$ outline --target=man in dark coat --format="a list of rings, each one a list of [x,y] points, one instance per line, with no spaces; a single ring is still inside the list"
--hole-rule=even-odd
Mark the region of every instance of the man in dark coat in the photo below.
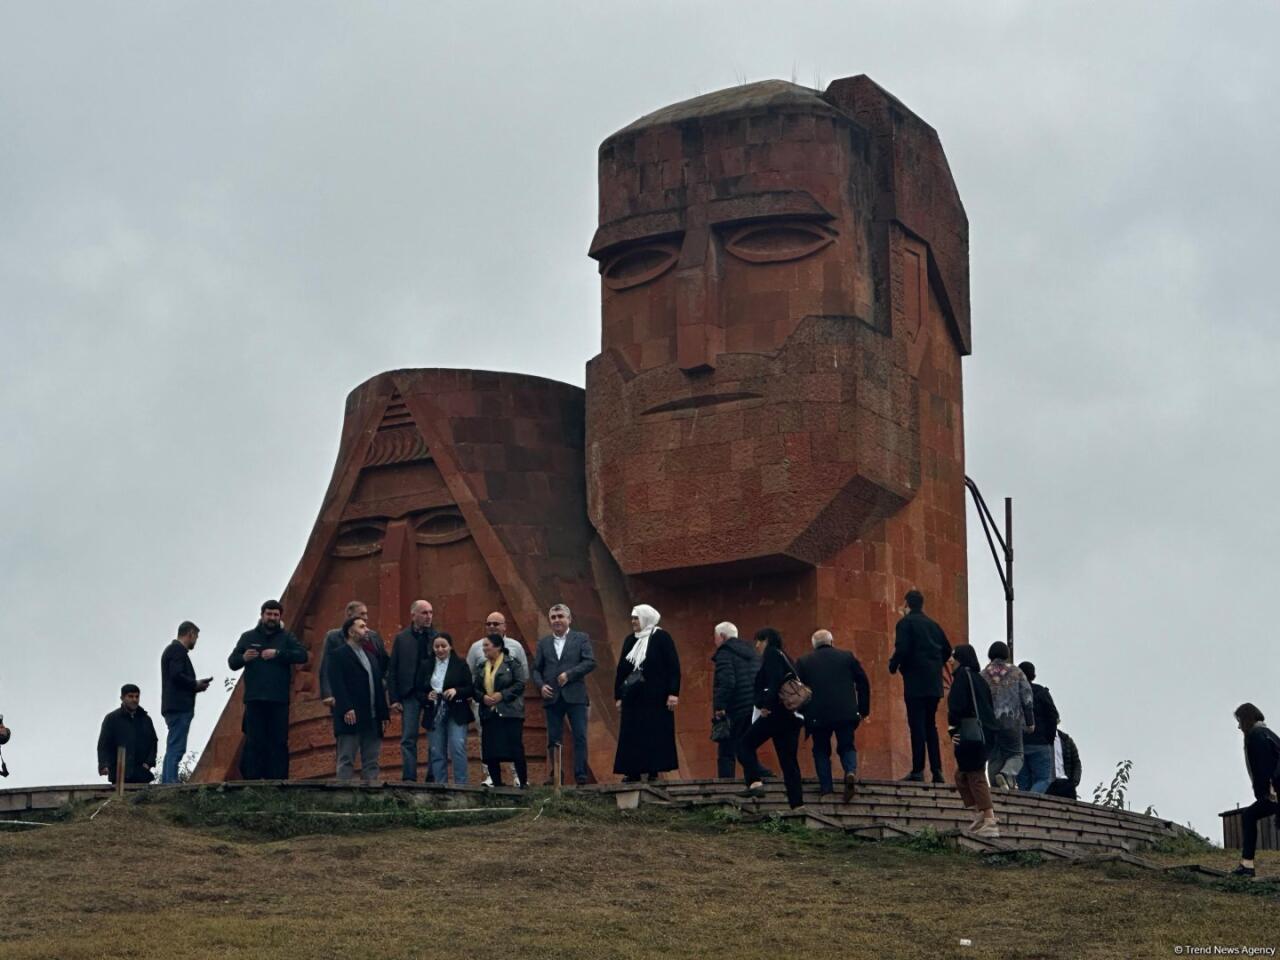
[[[166,647],[161,659],[162,686],[161,711],[167,725],[167,738],[161,782],[167,784],[179,783],[179,765],[186,751],[189,730],[193,719],[196,694],[206,691],[213,678],[198,679],[189,654],[198,640],[199,628],[189,620],[179,625],[177,638]]]
[[[904,596],[908,611],[898,622],[895,629],[895,649],[889,663],[889,673],[902,672],[904,695],[912,749],[912,771],[902,779],[910,781],[922,781],[926,746],[934,783],[944,783],[937,729],[937,707],[943,693],[942,671],[951,654],[951,647],[942,628],[923,612],[924,595],[916,590],[911,590]]]
[[[379,778],[383,727],[389,716],[383,680],[383,664],[369,649],[368,639],[370,631],[364,618],[350,617],[344,623],[340,633],[346,638],[341,647],[331,653],[330,680],[334,703],[332,709],[336,747],[336,777],[340,782],[352,779],[356,754],[360,756],[362,781],[375,784]]]
[[[796,674],[812,691],[811,699],[801,710],[811,737],[815,768],[823,795],[834,793],[830,750],[833,735],[844,774],[844,803],[850,802],[856,787],[857,755],[854,736],[857,725],[870,714],[870,684],[864,669],[853,653],[835,648],[831,632],[824,629],[815,632],[811,639],[814,650],[796,662]]]
[[[741,741],[751,726],[756,676],[760,668],[761,658],[750,644],[740,638],[737,627],[729,622],[722,622],[715,627],[713,642],[716,648],[712,658],[714,667],[713,682],[713,720],[728,720],[730,737],[717,743],[717,777],[725,779],[733,779]]]
[[[1018,788],[1024,791],[1036,793],[1046,793],[1054,778],[1054,742],[1060,717],[1048,687],[1035,683],[1036,669],[1033,663],[1025,661],[1018,665],[1031,685],[1033,696],[1034,729],[1023,733],[1024,764],[1018,775]]]
[[[328,631],[325,636],[322,648],[322,656],[319,673],[319,684],[322,701],[330,708],[335,704],[329,673],[329,655],[342,647],[346,643],[341,626]],[[383,675],[387,672],[389,658],[384,644],[378,632],[367,626],[367,634],[362,644],[367,654],[377,658],[377,667]],[[353,618],[359,618],[369,624],[369,612],[366,604],[359,600],[352,600],[345,605],[343,618],[344,622]]]
[[[288,725],[293,665],[307,663],[308,653],[294,635],[282,626],[282,605],[276,600],[268,600],[261,607],[259,624],[241,636],[228,661],[231,670],[244,669],[244,715],[242,726],[245,738],[240,770],[243,779],[287,779],[289,763],[288,742]]]
[[[410,625],[394,638],[391,654],[386,666],[385,684],[392,714],[400,716],[402,727],[400,746],[402,763],[401,780],[411,782],[417,779],[418,755],[418,739],[421,721],[423,691],[416,686],[423,661],[431,657],[432,642],[438,633],[433,624],[434,611],[431,604],[424,600],[415,600],[410,607]]]
[[[597,667],[588,633],[569,629],[573,618],[566,604],[558,603],[549,608],[548,618],[552,633],[537,642],[530,678],[541,694],[546,714],[548,757],[548,784],[553,778],[552,751],[562,743],[564,721],[568,719],[573,739],[574,774],[577,785],[585,785],[588,781],[588,694],[584,678]]]
[[[139,704],[140,690],[136,684],[125,684],[121,689],[121,707],[106,715],[102,723],[97,748],[99,775],[107,776],[114,785],[117,781],[117,751],[119,747],[125,747],[125,783],[148,783],[152,781],[157,752],[158,740],[151,718]]]

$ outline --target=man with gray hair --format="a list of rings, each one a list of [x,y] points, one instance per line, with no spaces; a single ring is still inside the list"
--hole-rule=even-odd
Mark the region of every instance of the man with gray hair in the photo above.
[[[802,710],[811,739],[815,769],[823,796],[834,794],[831,758],[831,739],[834,735],[844,775],[843,803],[850,803],[856,788],[857,753],[854,742],[854,733],[861,720],[870,715],[870,688],[866,673],[854,653],[834,648],[832,632],[820,628],[811,637],[813,652],[799,659],[795,666],[798,678],[812,689],[812,697]]]
[[[584,678],[598,666],[592,651],[590,637],[584,632],[571,630],[572,617],[570,609],[564,603],[558,603],[549,608],[548,617],[551,633],[537,642],[530,678],[542,695],[546,715],[548,754],[548,784],[553,780],[553,756],[562,743],[564,720],[568,718],[573,738],[573,757],[575,781],[579,786],[588,783],[587,740],[589,698]]]
[[[417,781],[418,741],[425,691],[417,688],[420,664],[432,655],[432,643],[438,632],[433,624],[434,610],[428,601],[419,599],[413,602],[409,609],[410,625],[394,638],[392,651],[385,671],[385,685],[391,713],[400,717],[402,725],[401,740],[402,780],[408,782]]]
[[[728,720],[728,737],[717,742],[717,778],[734,779],[738,745],[750,727],[755,697],[755,679],[760,667],[761,659],[752,646],[739,638],[737,626],[729,622],[722,622],[714,628],[713,642],[716,648],[712,658],[714,668],[713,683],[713,721]]]

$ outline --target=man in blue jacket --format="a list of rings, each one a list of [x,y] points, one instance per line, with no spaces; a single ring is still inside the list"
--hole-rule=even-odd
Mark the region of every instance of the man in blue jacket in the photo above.
[[[294,635],[282,626],[282,605],[276,600],[269,600],[262,604],[258,626],[243,634],[228,659],[231,670],[244,669],[244,710],[243,729],[245,740],[240,766],[242,779],[287,779],[289,762],[288,744],[289,703],[291,694],[293,665],[306,663],[309,655]]]

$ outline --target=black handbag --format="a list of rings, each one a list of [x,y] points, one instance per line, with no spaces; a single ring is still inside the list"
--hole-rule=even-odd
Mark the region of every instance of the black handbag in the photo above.
[[[966,677],[970,687],[974,716],[961,719],[958,731],[960,744],[986,744],[986,739],[984,727],[978,715],[978,707],[974,690],[971,670],[966,670]]]
[[[624,699],[631,691],[644,682],[645,678],[641,667],[635,667],[632,671],[622,682],[620,686],[620,691]]]
[[[727,716],[713,719],[711,728],[710,739],[714,742],[718,743],[727,741],[731,739],[731,725]]]

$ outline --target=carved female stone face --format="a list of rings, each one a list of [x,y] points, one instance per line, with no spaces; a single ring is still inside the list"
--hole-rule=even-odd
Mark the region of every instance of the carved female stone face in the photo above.
[[[602,353],[587,365],[588,496],[591,519],[626,574],[650,574],[743,564],[765,570],[816,564],[833,546],[849,542],[868,519],[897,509],[911,497],[919,465],[918,440],[905,348],[876,322],[871,147],[867,133],[813,91],[773,80],[699,98],[652,114],[607,140],[600,150],[600,226],[590,247],[602,275]]]

